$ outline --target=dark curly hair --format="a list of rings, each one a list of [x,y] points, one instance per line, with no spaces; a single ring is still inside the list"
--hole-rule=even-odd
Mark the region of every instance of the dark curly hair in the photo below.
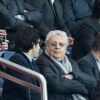
[[[30,27],[22,27],[18,29],[16,33],[15,42],[15,50],[18,51],[28,52],[33,46],[33,44],[37,44],[39,41],[39,34],[38,30],[35,29]]]

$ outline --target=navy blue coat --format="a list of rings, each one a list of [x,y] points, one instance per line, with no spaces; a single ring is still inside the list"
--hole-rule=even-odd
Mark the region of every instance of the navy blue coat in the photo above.
[[[94,78],[96,81],[100,80],[100,72],[97,65],[96,61],[92,53],[90,51],[90,53],[86,55],[86,56],[81,59],[80,59],[78,63],[81,70],[92,77],[90,78]]]
[[[40,95],[37,93],[36,92],[24,87],[10,81],[6,80],[4,82],[3,91],[2,100],[40,100]],[[36,65],[34,64],[36,63],[31,63],[27,57],[22,53],[17,53],[9,59],[11,60],[11,61],[18,64],[23,66],[27,68],[35,71],[39,71]],[[39,86],[39,84],[37,80],[34,80],[28,77],[26,77],[23,75],[17,72],[13,71],[9,69],[6,69],[6,72],[14,76],[29,82],[31,83]]]

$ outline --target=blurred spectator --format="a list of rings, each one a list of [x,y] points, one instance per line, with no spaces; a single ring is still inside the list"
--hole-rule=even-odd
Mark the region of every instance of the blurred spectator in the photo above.
[[[38,23],[38,26],[42,17],[40,10],[36,9],[36,8],[31,6],[28,4],[23,0],[12,0],[14,1],[8,0],[0,0],[0,11],[1,17],[0,15],[1,19],[0,17],[2,23],[0,23],[1,25],[4,24],[6,24],[2,26],[6,26],[10,28],[14,28],[16,29],[17,27],[24,26],[31,26],[29,27],[33,26],[36,26]]]
[[[94,4],[92,17],[91,17],[87,19],[82,23],[81,24],[78,30],[76,35],[75,36],[75,42],[73,46],[72,53],[72,55],[73,59],[77,61],[84,56],[89,53],[94,40],[95,36],[97,32],[100,32],[100,0],[95,0],[95,3]]]
[[[30,27],[21,27],[18,31],[16,35],[15,44],[15,49],[16,53],[10,58],[10,62],[11,61],[18,64],[23,66],[27,68],[38,72],[38,68],[37,67],[34,60],[33,61],[34,56],[36,58],[38,55],[40,46],[39,48],[39,36],[38,31]],[[40,95],[37,93],[36,92],[24,87],[10,81],[5,79],[5,81],[3,87],[3,91],[2,100],[40,100]],[[36,80],[34,80],[28,77],[25,77],[24,75],[6,68],[6,72],[12,75],[25,81],[27,81],[33,84],[38,85],[39,85],[38,81]]]
[[[9,42],[6,38],[7,35],[6,30],[0,29],[0,55],[3,53],[1,52],[8,49],[8,42]]]
[[[64,22],[62,12],[62,8],[60,0],[26,0],[26,1],[31,3],[32,5],[37,7],[38,8],[42,9],[43,13],[43,19],[41,23],[40,24],[40,33],[41,31],[40,38],[43,40],[45,40],[46,36],[49,31],[59,29],[57,30],[62,30],[68,33],[68,31],[67,27]]]
[[[53,30],[55,31],[50,31],[47,36],[45,42],[45,51],[40,56],[37,60],[36,62],[39,67],[40,71],[45,77],[47,81],[48,91],[48,100],[87,100],[88,93],[95,85],[95,81],[93,80],[87,75],[80,71],[76,62],[75,62],[65,54],[68,46],[68,38],[65,32],[58,30]]]
[[[80,60],[79,61],[79,66],[82,71],[91,76],[91,78],[93,78],[98,82],[99,79],[100,81],[100,32],[98,32],[92,45],[91,52],[84,57]]]
[[[10,42],[9,43],[9,48],[10,50],[13,49],[15,37],[15,34],[14,34],[19,27],[25,26],[39,28],[39,25],[41,21],[42,17],[42,13],[41,9],[38,8],[34,6],[32,6],[24,0],[0,0],[0,26],[1,26],[7,30],[8,36],[7,36]]]
[[[92,10],[92,3],[91,5],[92,1],[93,0],[61,0],[62,2],[63,14],[65,22],[69,29],[71,34],[74,36],[77,32],[77,30],[80,25],[87,17],[91,16]]]
[[[4,53],[7,49],[8,51],[8,46],[9,40],[6,39],[7,35],[7,34],[6,30],[2,29],[0,29],[0,57],[3,57],[4,55]],[[0,65],[0,70],[2,70],[2,67]]]

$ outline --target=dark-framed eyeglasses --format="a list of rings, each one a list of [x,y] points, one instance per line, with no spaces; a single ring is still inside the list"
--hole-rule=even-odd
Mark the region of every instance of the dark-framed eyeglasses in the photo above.
[[[47,44],[51,45],[53,47],[57,47],[59,44],[59,47],[65,47],[66,45],[66,43],[60,42],[59,43],[55,42],[54,43],[52,42]]]

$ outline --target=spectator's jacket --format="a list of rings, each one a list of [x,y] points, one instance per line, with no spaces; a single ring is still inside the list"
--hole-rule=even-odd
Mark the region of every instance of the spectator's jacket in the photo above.
[[[48,56],[44,53],[37,59],[37,64],[39,67],[40,72],[44,75],[47,81],[49,100],[73,100],[72,95],[73,94],[80,94],[86,96],[87,96],[89,90],[90,92],[91,90],[95,85],[95,81],[90,78],[90,77],[79,70],[78,66],[73,60],[69,59],[72,65],[72,72],[74,76],[74,79],[73,80],[67,79],[66,79],[62,76],[64,76],[64,73],[60,67]]]
[[[78,63],[81,70],[92,77],[90,78],[94,78],[96,81],[100,80],[100,72],[96,62],[95,58],[91,52],[90,53],[86,55],[86,56],[79,60],[79,63]]]
[[[63,19],[62,8],[60,1],[61,0],[55,0],[54,4],[52,6],[51,0],[26,0],[31,2],[30,3],[38,8],[42,9],[43,13],[43,19],[41,24],[40,25],[40,32],[41,32],[40,36],[42,40],[45,40],[46,35],[49,31],[54,30],[59,30],[57,29],[64,31],[68,33],[68,30],[66,25],[65,24]]]
[[[39,23],[40,23],[40,21],[42,17],[40,10],[35,8],[36,7],[29,6],[29,4],[28,4],[23,0],[11,0],[13,1],[9,0],[0,0],[0,20],[1,26],[4,22],[5,26],[9,27],[13,27],[21,25],[25,26],[29,26],[30,24],[33,25]],[[16,15],[22,15],[24,18],[24,20],[23,20],[16,18]]]
[[[6,80],[5,79],[3,87],[3,91],[2,100],[40,100],[40,95],[37,93],[29,89],[19,85],[10,81]],[[29,61],[29,59],[22,53],[16,53],[10,58],[10,62],[11,61],[18,64],[23,66],[27,68],[38,72],[39,71],[36,65],[35,64],[35,63]],[[6,72],[14,76],[24,80],[28,82],[32,83],[36,85],[40,85],[39,84],[37,80],[30,79],[32,78],[26,77],[26,76],[15,71],[9,70],[11,69],[6,69]]]

